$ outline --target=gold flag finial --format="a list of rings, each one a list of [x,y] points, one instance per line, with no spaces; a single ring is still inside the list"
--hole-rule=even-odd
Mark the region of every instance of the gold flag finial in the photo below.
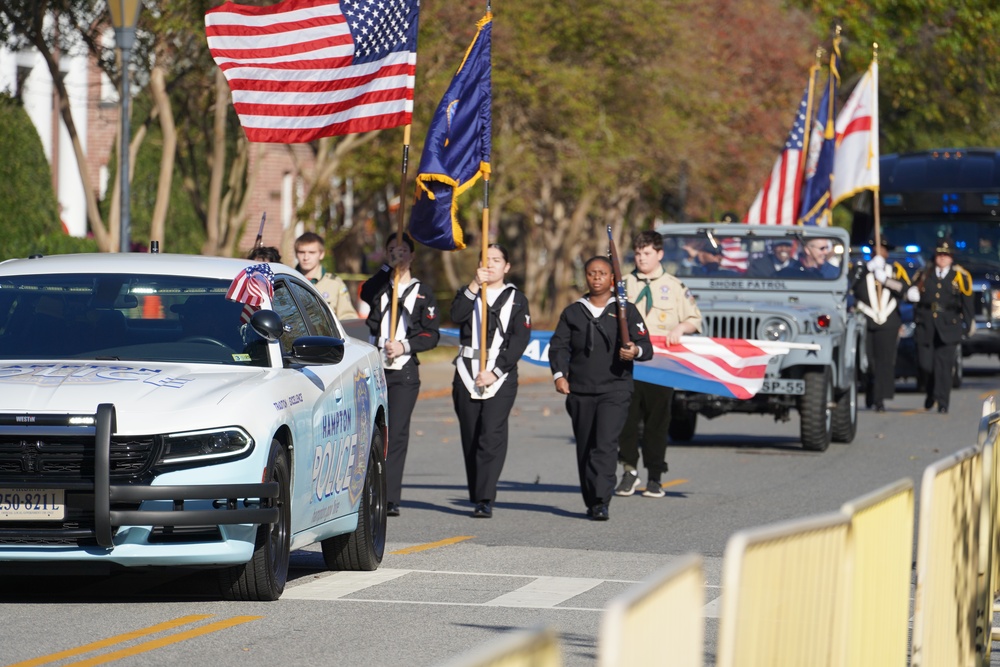
[[[878,60],[878,44],[877,42],[873,42],[873,60],[876,61]]]

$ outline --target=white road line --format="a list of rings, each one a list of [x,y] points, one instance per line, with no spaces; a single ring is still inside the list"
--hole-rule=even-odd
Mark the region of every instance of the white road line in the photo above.
[[[372,572],[341,572],[301,585],[286,589],[282,595],[282,599],[319,600],[329,600],[338,599],[369,587],[390,581],[408,574],[410,570],[380,569]]]
[[[540,577],[516,590],[505,594],[484,603],[484,606],[550,608],[588,591],[603,583],[603,580],[595,579],[556,577]]]

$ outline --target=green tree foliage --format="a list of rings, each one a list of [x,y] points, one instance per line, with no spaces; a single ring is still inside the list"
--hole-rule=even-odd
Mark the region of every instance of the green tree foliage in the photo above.
[[[0,226],[4,233],[3,253],[5,257],[16,256],[42,235],[61,232],[57,202],[52,189],[51,172],[38,135],[27,114],[20,104],[7,95],[0,95],[0,153],[5,157],[0,162]],[[12,246],[18,247],[18,252],[12,252]]]
[[[965,0],[961,3],[923,0],[882,0],[866,1],[796,0],[796,4],[807,9],[816,16],[819,29],[827,32],[835,24],[843,25],[844,95],[848,94],[871,60],[873,43],[878,43],[880,88],[880,128],[882,153],[952,146],[1000,145],[1000,72],[1000,5],[994,0]]]

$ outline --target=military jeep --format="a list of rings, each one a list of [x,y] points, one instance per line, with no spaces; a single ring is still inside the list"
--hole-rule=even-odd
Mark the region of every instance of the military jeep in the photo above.
[[[854,439],[857,425],[858,377],[868,369],[864,349],[865,325],[849,306],[850,250],[849,234],[841,228],[811,227],[773,227],[717,223],[664,225],[656,229],[663,235],[665,268],[685,282],[696,298],[703,317],[702,335],[720,338],[737,338],[811,344],[770,360],[762,388],[752,398],[742,399],[684,391],[675,391],[669,435],[673,441],[689,441],[695,433],[698,414],[710,419],[731,412],[768,414],[783,422],[789,420],[792,409],[800,414],[800,439],[805,450],[826,451],[831,441],[849,443]]]

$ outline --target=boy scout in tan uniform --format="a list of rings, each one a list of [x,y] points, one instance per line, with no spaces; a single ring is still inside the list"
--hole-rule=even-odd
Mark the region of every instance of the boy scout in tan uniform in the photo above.
[[[701,332],[702,316],[693,296],[681,281],[664,271],[661,264],[663,258],[662,235],[653,231],[645,231],[638,234],[633,241],[636,269],[625,277],[628,300],[635,304],[644,319],[651,337],[664,337],[668,345],[678,343],[682,335]],[[619,459],[624,469],[621,481],[615,491],[616,495],[625,496],[632,495],[641,484],[637,471],[639,455],[639,424],[643,424],[642,457],[648,472],[648,480],[643,495],[647,497],[661,497],[665,495],[660,483],[661,475],[669,469],[665,460],[673,389],[636,380],[627,420],[619,441]]]

